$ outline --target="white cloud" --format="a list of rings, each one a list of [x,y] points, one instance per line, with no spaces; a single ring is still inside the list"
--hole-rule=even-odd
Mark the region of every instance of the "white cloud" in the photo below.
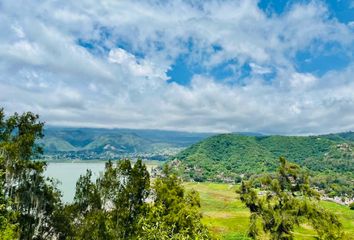
[[[252,72],[256,74],[261,74],[261,75],[265,74],[272,73],[272,70],[269,68],[260,66],[254,63],[250,63],[250,67],[252,68]]]
[[[53,15],[55,19],[70,24],[80,23],[84,23],[88,21],[89,20],[87,16],[83,14],[80,14],[70,11],[71,10],[59,9],[57,10],[55,10]]]
[[[0,103],[8,112],[30,110],[40,114],[48,124],[81,126],[179,129],[193,131],[257,131],[269,133],[287,133],[300,134],[350,130],[354,129],[353,62],[343,70],[329,71],[322,76],[298,71],[293,59],[297,52],[315,48],[320,50],[325,43],[335,43],[350,51],[353,47],[353,30],[350,26],[329,18],[326,6],[316,1],[305,4],[297,4],[281,15],[266,16],[257,6],[257,1],[201,1],[198,6],[179,0],[165,2],[145,1],[95,1],[91,0],[66,2],[48,1],[41,3],[34,1],[16,1],[6,0],[1,3],[0,23]],[[188,63],[211,69],[233,59],[235,75],[227,83],[202,74],[193,76],[191,84],[187,86],[167,82],[166,73],[180,54],[188,54]],[[249,76],[240,79],[243,64],[249,64],[252,70]],[[78,45],[79,39],[86,41],[92,45],[90,50]],[[276,77],[270,81],[265,81],[264,75],[274,72]],[[212,46],[218,46],[217,52]]]
[[[311,74],[307,73],[308,74],[294,73],[293,73],[290,78],[290,86],[295,90],[305,90],[315,85],[317,81],[317,78]]]
[[[154,77],[163,79],[167,79],[167,78],[164,71],[162,71],[156,67],[150,62],[146,60],[138,60],[133,54],[129,53],[123,49],[119,48],[115,48],[115,49],[110,50],[108,56],[108,60],[109,62],[118,64],[123,66],[124,67],[128,67],[130,71],[133,76],[142,77]]]
[[[37,44],[34,44],[24,40],[20,40],[10,45],[4,46],[3,47],[0,51],[2,52],[4,57],[8,57],[9,59],[14,58],[15,62],[17,60],[29,63],[30,64],[37,65],[42,63],[42,58],[41,54],[42,54]]]

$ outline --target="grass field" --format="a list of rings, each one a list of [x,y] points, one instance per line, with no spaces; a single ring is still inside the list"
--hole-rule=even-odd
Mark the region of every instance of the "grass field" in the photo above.
[[[249,211],[238,198],[235,192],[235,186],[226,184],[208,183],[191,183],[189,182],[184,184],[187,190],[193,189],[199,192],[201,200],[203,217],[203,221],[217,238],[229,240],[248,239],[246,236],[249,222]],[[343,225],[347,238],[354,239],[354,211],[345,206],[343,206],[330,202],[321,202],[322,206],[330,210],[338,215]],[[304,225],[295,230],[295,239],[315,239],[315,233],[311,227],[307,225]]]

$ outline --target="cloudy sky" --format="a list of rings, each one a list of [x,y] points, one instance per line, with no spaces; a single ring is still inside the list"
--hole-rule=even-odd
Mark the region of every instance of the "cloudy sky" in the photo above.
[[[245,0],[236,1],[208,0],[204,1],[186,0],[163,1],[159,0],[83,0],[79,1],[39,0],[0,0],[0,104],[8,114],[15,112],[34,111],[49,125],[92,127],[103,127],[168,129],[194,131],[231,131],[240,132],[249,131],[276,134],[311,134],[354,130],[354,0],[311,1]]]

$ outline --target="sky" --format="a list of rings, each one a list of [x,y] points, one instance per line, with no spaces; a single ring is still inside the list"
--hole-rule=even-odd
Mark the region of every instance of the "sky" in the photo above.
[[[271,134],[301,135],[348,131],[354,131],[354,0],[305,1],[251,0],[170,0],[100,0],[63,1],[55,0],[0,0],[0,106],[8,113],[31,111],[38,114],[47,125],[79,127],[166,129],[197,132],[257,132]]]

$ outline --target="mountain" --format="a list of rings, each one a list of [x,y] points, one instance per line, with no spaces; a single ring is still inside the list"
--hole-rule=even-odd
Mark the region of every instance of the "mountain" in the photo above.
[[[186,178],[198,181],[233,181],[238,178],[264,172],[271,172],[275,170],[280,156],[284,156],[290,161],[294,162],[306,168],[312,172],[321,174],[324,172],[328,172],[339,175],[348,175],[351,182],[354,180],[354,132],[344,133],[316,136],[246,136],[238,134],[223,134],[209,137],[191,146],[174,156],[171,164],[175,165],[180,173]]]
[[[41,142],[44,148],[45,158],[49,159],[80,159],[84,160],[97,159],[111,159],[125,157],[139,157],[162,160],[177,153],[181,150],[201,140],[214,135],[213,133],[195,133],[171,131],[155,130],[116,129],[80,128],[48,127],[44,129],[44,137]]]
[[[324,135],[322,136],[332,140],[339,142],[344,142],[349,141],[354,142],[354,132],[345,132],[341,133],[337,133],[333,134]]]

